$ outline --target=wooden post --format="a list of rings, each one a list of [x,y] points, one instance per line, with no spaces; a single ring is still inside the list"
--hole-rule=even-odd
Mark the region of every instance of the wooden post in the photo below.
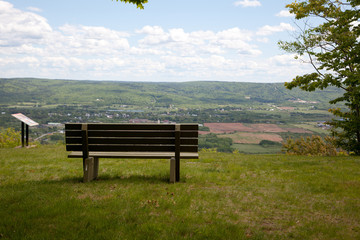
[[[84,174],[83,178],[83,182],[89,182],[93,180],[94,178],[94,159],[93,157],[89,157],[84,160],[84,168],[83,170]]]
[[[30,145],[29,144],[29,127],[26,123],[26,146]]]
[[[174,183],[176,182],[176,178],[175,163],[175,159],[173,156],[170,160],[170,183]]]
[[[86,160],[89,156],[88,145],[88,131],[87,124],[82,124],[81,132],[82,138],[82,145],[83,161],[83,169],[85,169],[85,158]]]
[[[23,148],[25,144],[24,137],[25,133],[24,135],[25,128],[24,130],[25,126],[25,124],[26,123],[22,122],[21,135],[21,143]]]
[[[175,127],[175,166],[176,182],[179,182],[180,180],[180,124],[176,124]]]
[[[99,163],[99,158],[95,157],[94,158],[94,178],[92,179],[96,179],[98,177]]]

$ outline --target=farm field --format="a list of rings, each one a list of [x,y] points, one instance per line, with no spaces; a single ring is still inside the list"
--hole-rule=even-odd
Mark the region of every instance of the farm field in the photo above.
[[[262,140],[266,140],[275,142],[279,142],[279,143],[283,141],[283,139],[280,135],[276,134],[264,133],[253,133],[241,132],[237,132],[235,133],[218,135],[218,137],[220,137],[231,138],[235,144],[259,144]]]
[[[230,138],[232,141],[232,148],[242,153],[253,154],[260,153],[258,154],[281,153],[281,143],[290,137],[294,138],[311,136],[312,135],[325,135],[329,134],[328,130],[325,130],[317,126],[317,122],[307,122],[309,123],[295,124],[263,124],[265,123],[257,124],[235,123],[206,123],[203,125],[209,129],[209,131],[201,131],[199,135],[211,134],[209,133],[216,134],[218,138]],[[273,143],[270,146],[262,141],[268,141]]]
[[[276,133],[286,132],[295,133],[313,133],[307,129],[298,127],[282,127],[276,124],[255,124],[233,123],[204,123],[204,126],[209,128],[210,129],[210,133],[221,133],[242,132],[255,132]]]
[[[360,239],[360,158],[351,156],[347,157],[316,157],[275,155],[252,155],[200,152],[200,160],[185,160],[181,162],[181,183],[169,184],[169,160],[100,159],[99,179],[85,184],[81,182],[82,170],[82,162],[78,159],[68,159],[63,145],[49,145],[26,149],[0,149],[0,239],[177,239],[354,239]]]

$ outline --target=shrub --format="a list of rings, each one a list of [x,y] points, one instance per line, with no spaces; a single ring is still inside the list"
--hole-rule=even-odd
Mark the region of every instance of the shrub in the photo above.
[[[311,136],[313,137],[308,137],[305,139],[302,137],[295,140],[289,137],[286,142],[282,146],[282,151],[290,155],[300,155],[321,156],[334,156],[347,154],[341,149],[337,149],[335,143],[335,138],[327,136],[324,139],[316,135]]]
[[[216,149],[218,153],[219,152],[227,152],[231,153],[233,150],[232,146],[231,148],[232,143],[232,139],[228,138],[218,138],[217,135],[210,133],[212,134],[200,135],[199,140],[199,149]]]
[[[260,146],[265,147],[271,147],[278,146],[282,146],[282,145],[281,143],[268,140],[262,140],[259,144]]]
[[[10,148],[18,146],[21,144],[21,133],[17,131],[16,132],[14,128],[9,128],[5,129],[0,129],[0,148]]]

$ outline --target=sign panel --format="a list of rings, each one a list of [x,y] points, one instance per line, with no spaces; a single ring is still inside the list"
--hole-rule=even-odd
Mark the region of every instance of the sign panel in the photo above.
[[[31,126],[35,126],[39,125],[39,124],[26,116],[20,113],[16,113],[18,114],[12,114],[12,116],[13,116],[19,120],[25,123],[26,125]]]

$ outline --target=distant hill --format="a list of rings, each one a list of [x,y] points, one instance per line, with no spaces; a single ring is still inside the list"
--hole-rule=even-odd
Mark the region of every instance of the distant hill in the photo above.
[[[341,90],[334,88],[309,93],[298,89],[290,90],[286,89],[283,83],[253,83],[231,82],[202,82],[164,83],[142,82],[91,81],[65,80],[21,78],[0,78],[0,104],[5,105],[15,104],[21,102],[29,102],[43,104],[87,104],[91,103],[102,104],[108,104],[115,103],[127,105],[143,105],[166,106],[170,104],[179,106],[184,105],[191,106],[202,105],[248,105],[269,103],[278,104],[285,106],[293,104],[299,99],[309,102],[317,102],[321,105],[328,105],[328,101],[337,97],[342,94]]]

